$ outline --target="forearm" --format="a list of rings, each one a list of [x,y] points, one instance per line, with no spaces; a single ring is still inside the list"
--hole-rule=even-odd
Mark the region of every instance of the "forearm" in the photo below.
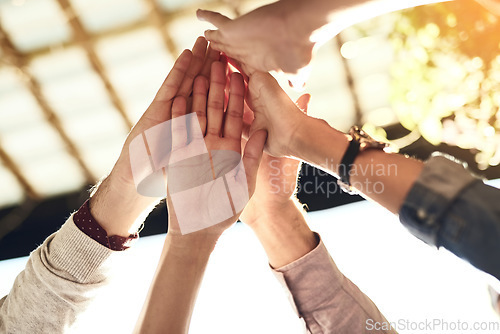
[[[169,233],[166,238],[160,261],[135,331],[137,333],[188,333],[191,315],[208,260],[217,240],[214,236],[189,234],[173,236]]]
[[[321,42],[333,37],[346,28],[354,24],[391,12],[428,4],[448,1],[450,0],[311,0],[307,1],[299,0],[280,0],[293,8],[290,12],[290,20],[295,23],[290,26],[300,26],[300,34],[308,34],[311,42]]]
[[[388,323],[373,302],[339,271],[319,237],[310,230],[300,209],[299,209],[291,199],[287,205],[279,210],[267,211],[269,215],[261,215],[256,223],[250,225],[255,232],[267,253],[270,265],[275,269],[274,274],[284,287],[288,289],[292,296],[291,301],[299,316],[303,318],[310,333],[341,333],[361,332],[367,321],[373,321],[379,323]],[[393,331],[387,329],[384,333]]]
[[[440,155],[432,157],[425,162],[425,166],[408,195],[399,213],[399,217],[404,226],[408,228],[410,232],[427,243],[439,247],[444,247],[456,255],[466,260],[476,267],[492,275],[500,281],[500,266],[498,260],[500,252],[500,209],[498,205],[499,189],[486,185],[467,170],[462,164]]]
[[[350,176],[351,184],[366,197],[375,201],[394,213],[398,213],[401,206],[409,191],[418,177],[423,167],[423,162],[397,154],[391,154],[378,150],[367,150],[358,154],[351,169]],[[337,176],[338,166],[348,145],[348,140],[345,134],[332,128],[324,121],[312,118],[307,118],[300,129],[296,133],[291,145],[292,155],[327,171],[331,174]]]
[[[73,217],[70,217],[60,230],[47,238],[43,244],[31,253],[25,269],[18,275],[8,296],[0,304],[0,332],[13,333],[30,333],[35,329],[40,332],[49,333],[64,333],[86,308],[103,286],[107,284],[111,262],[109,257],[113,256],[114,252],[96,242],[79,230],[73,222]]]
[[[314,234],[309,228],[301,211],[298,206],[291,198],[287,203],[280,204],[280,208],[273,209],[266,214],[265,213],[250,225],[265,250],[269,260],[270,265],[274,268],[278,268],[288,264],[298,259],[308,253],[317,246],[318,242]]]
[[[90,210],[92,215],[106,231],[109,236],[116,235],[127,237],[131,234],[135,233],[153,207],[158,202],[159,198],[146,197],[139,195],[133,184],[115,178],[112,172],[109,176],[104,179],[91,196],[90,203]]]

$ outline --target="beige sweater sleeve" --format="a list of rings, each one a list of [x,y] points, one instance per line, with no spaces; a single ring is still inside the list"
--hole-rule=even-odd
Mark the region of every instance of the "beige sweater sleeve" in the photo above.
[[[114,252],[96,242],[78,229],[70,216],[60,230],[48,237],[41,246],[31,253],[25,269],[17,277],[9,294],[0,300],[0,333],[62,333],[69,328],[76,318],[86,307],[96,293],[98,288],[106,284],[109,267],[109,258]]]

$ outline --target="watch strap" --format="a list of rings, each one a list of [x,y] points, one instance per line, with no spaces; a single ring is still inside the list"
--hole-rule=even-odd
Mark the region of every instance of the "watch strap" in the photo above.
[[[360,142],[353,137],[352,138],[349,143],[348,147],[343,156],[340,164],[338,168],[338,173],[340,182],[344,185],[350,188],[350,172],[352,168],[354,161],[360,150]]]

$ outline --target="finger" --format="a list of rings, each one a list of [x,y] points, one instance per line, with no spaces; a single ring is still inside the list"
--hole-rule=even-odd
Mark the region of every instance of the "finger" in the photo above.
[[[219,60],[220,58],[220,52],[212,48],[210,43],[208,47],[206,54],[205,59],[202,70],[201,69],[200,75],[202,75],[208,79],[209,80],[210,79],[210,75],[212,63]]]
[[[212,43],[215,43],[222,44],[222,38],[221,34],[219,30],[214,30],[208,29],[204,31],[204,35],[206,39]]]
[[[228,53],[229,49],[230,48],[226,45],[219,42],[214,41],[209,39],[211,47],[215,50],[222,52]],[[205,33],[205,37],[207,38],[208,41],[207,34],[207,30]]]
[[[181,54],[177,59],[167,77],[158,91],[155,97],[155,101],[167,101],[172,99],[176,96],[179,89],[186,73],[188,69],[192,58],[192,54],[190,50],[184,50]]]
[[[224,131],[224,137],[237,140],[241,140],[243,122],[244,100],[245,88],[242,75],[239,73],[232,73],[230,79],[230,83],[229,98],[227,110],[225,114]]]
[[[208,43],[205,38],[200,36],[197,39],[193,47],[192,52],[193,55],[189,66],[180,87],[177,95],[181,95],[187,97],[191,94],[194,78],[201,72],[205,58],[205,55]]]
[[[245,92],[247,91],[249,77],[247,77],[245,73],[239,71],[234,65],[230,63],[231,60],[235,60],[233,59],[228,57],[224,54],[221,54],[221,57],[226,57],[228,64],[227,69],[228,83],[230,82],[229,79],[231,74],[234,73],[240,73],[243,77]]]
[[[235,59],[230,57],[226,57],[228,58],[228,63],[233,66],[236,70],[240,72],[243,76],[245,83],[248,83],[249,80],[249,76],[243,71],[243,67],[241,63]]]
[[[249,137],[250,130],[251,126],[251,123],[247,123],[245,122],[243,123],[242,132],[242,138],[244,139],[248,139]]]
[[[209,94],[207,104],[207,135],[220,136],[224,113],[224,89],[226,81],[225,78],[225,70],[224,65],[220,62],[213,62],[211,70],[211,74]]]
[[[224,24],[231,21],[229,18],[217,12],[210,11],[206,10],[198,9],[196,13],[199,20],[208,22],[219,28]]]
[[[172,106],[172,118],[171,122],[172,136],[172,149],[178,149],[183,147],[187,144],[187,140],[186,119],[183,117],[186,113],[186,100],[183,96],[179,96],[174,99]]]
[[[250,198],[255,190],[258,168],[262,159],[264,146],[267,138],[267,132],[264,130],[259,130],[251,136],[246,144],[242,160],[244,165],[247,180],[249,196]]]
[[[207,104],[208,84],[208,80],[203,76],[198,76],[195,80],[193,90],[193,109],[192,107],[193,112],[196,112],[201,130],[202,135],[204,135],[206,131],[207,119],[207,113],[206,108]]]
[[[307,114],[308,105],[310,101],[311,97],[311,95],[309,94],[303,94],[297,99],[296,104],[303,113]]]
[[[255,118],[254,112],[253,112],[245,101],[244,104],[243,124],[242,135],[245,139],[248,139],[252,122]]]
[[[227,60],[227,58],[225,55],[221,55],[220,60],[224,67],[225,78],[225,82],[224,95],[225,96],[224,101],[224,110],[227,110],[230,88],[230,81],[231,83],[230,77],[231,75]],[[222,127],[224,127],[225,118],[224,118]]]

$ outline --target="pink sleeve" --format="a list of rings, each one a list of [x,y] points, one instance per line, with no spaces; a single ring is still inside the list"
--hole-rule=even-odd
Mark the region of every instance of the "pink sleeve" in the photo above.
[[[305,322],[306,326],[310,333],[396,333],[372,301],[354,284],[339,271],[321,240],[316,248],[301,258],[283,267],[273,270],[276,277],[289,293],[289,297],[293,308],[296,312]]]

